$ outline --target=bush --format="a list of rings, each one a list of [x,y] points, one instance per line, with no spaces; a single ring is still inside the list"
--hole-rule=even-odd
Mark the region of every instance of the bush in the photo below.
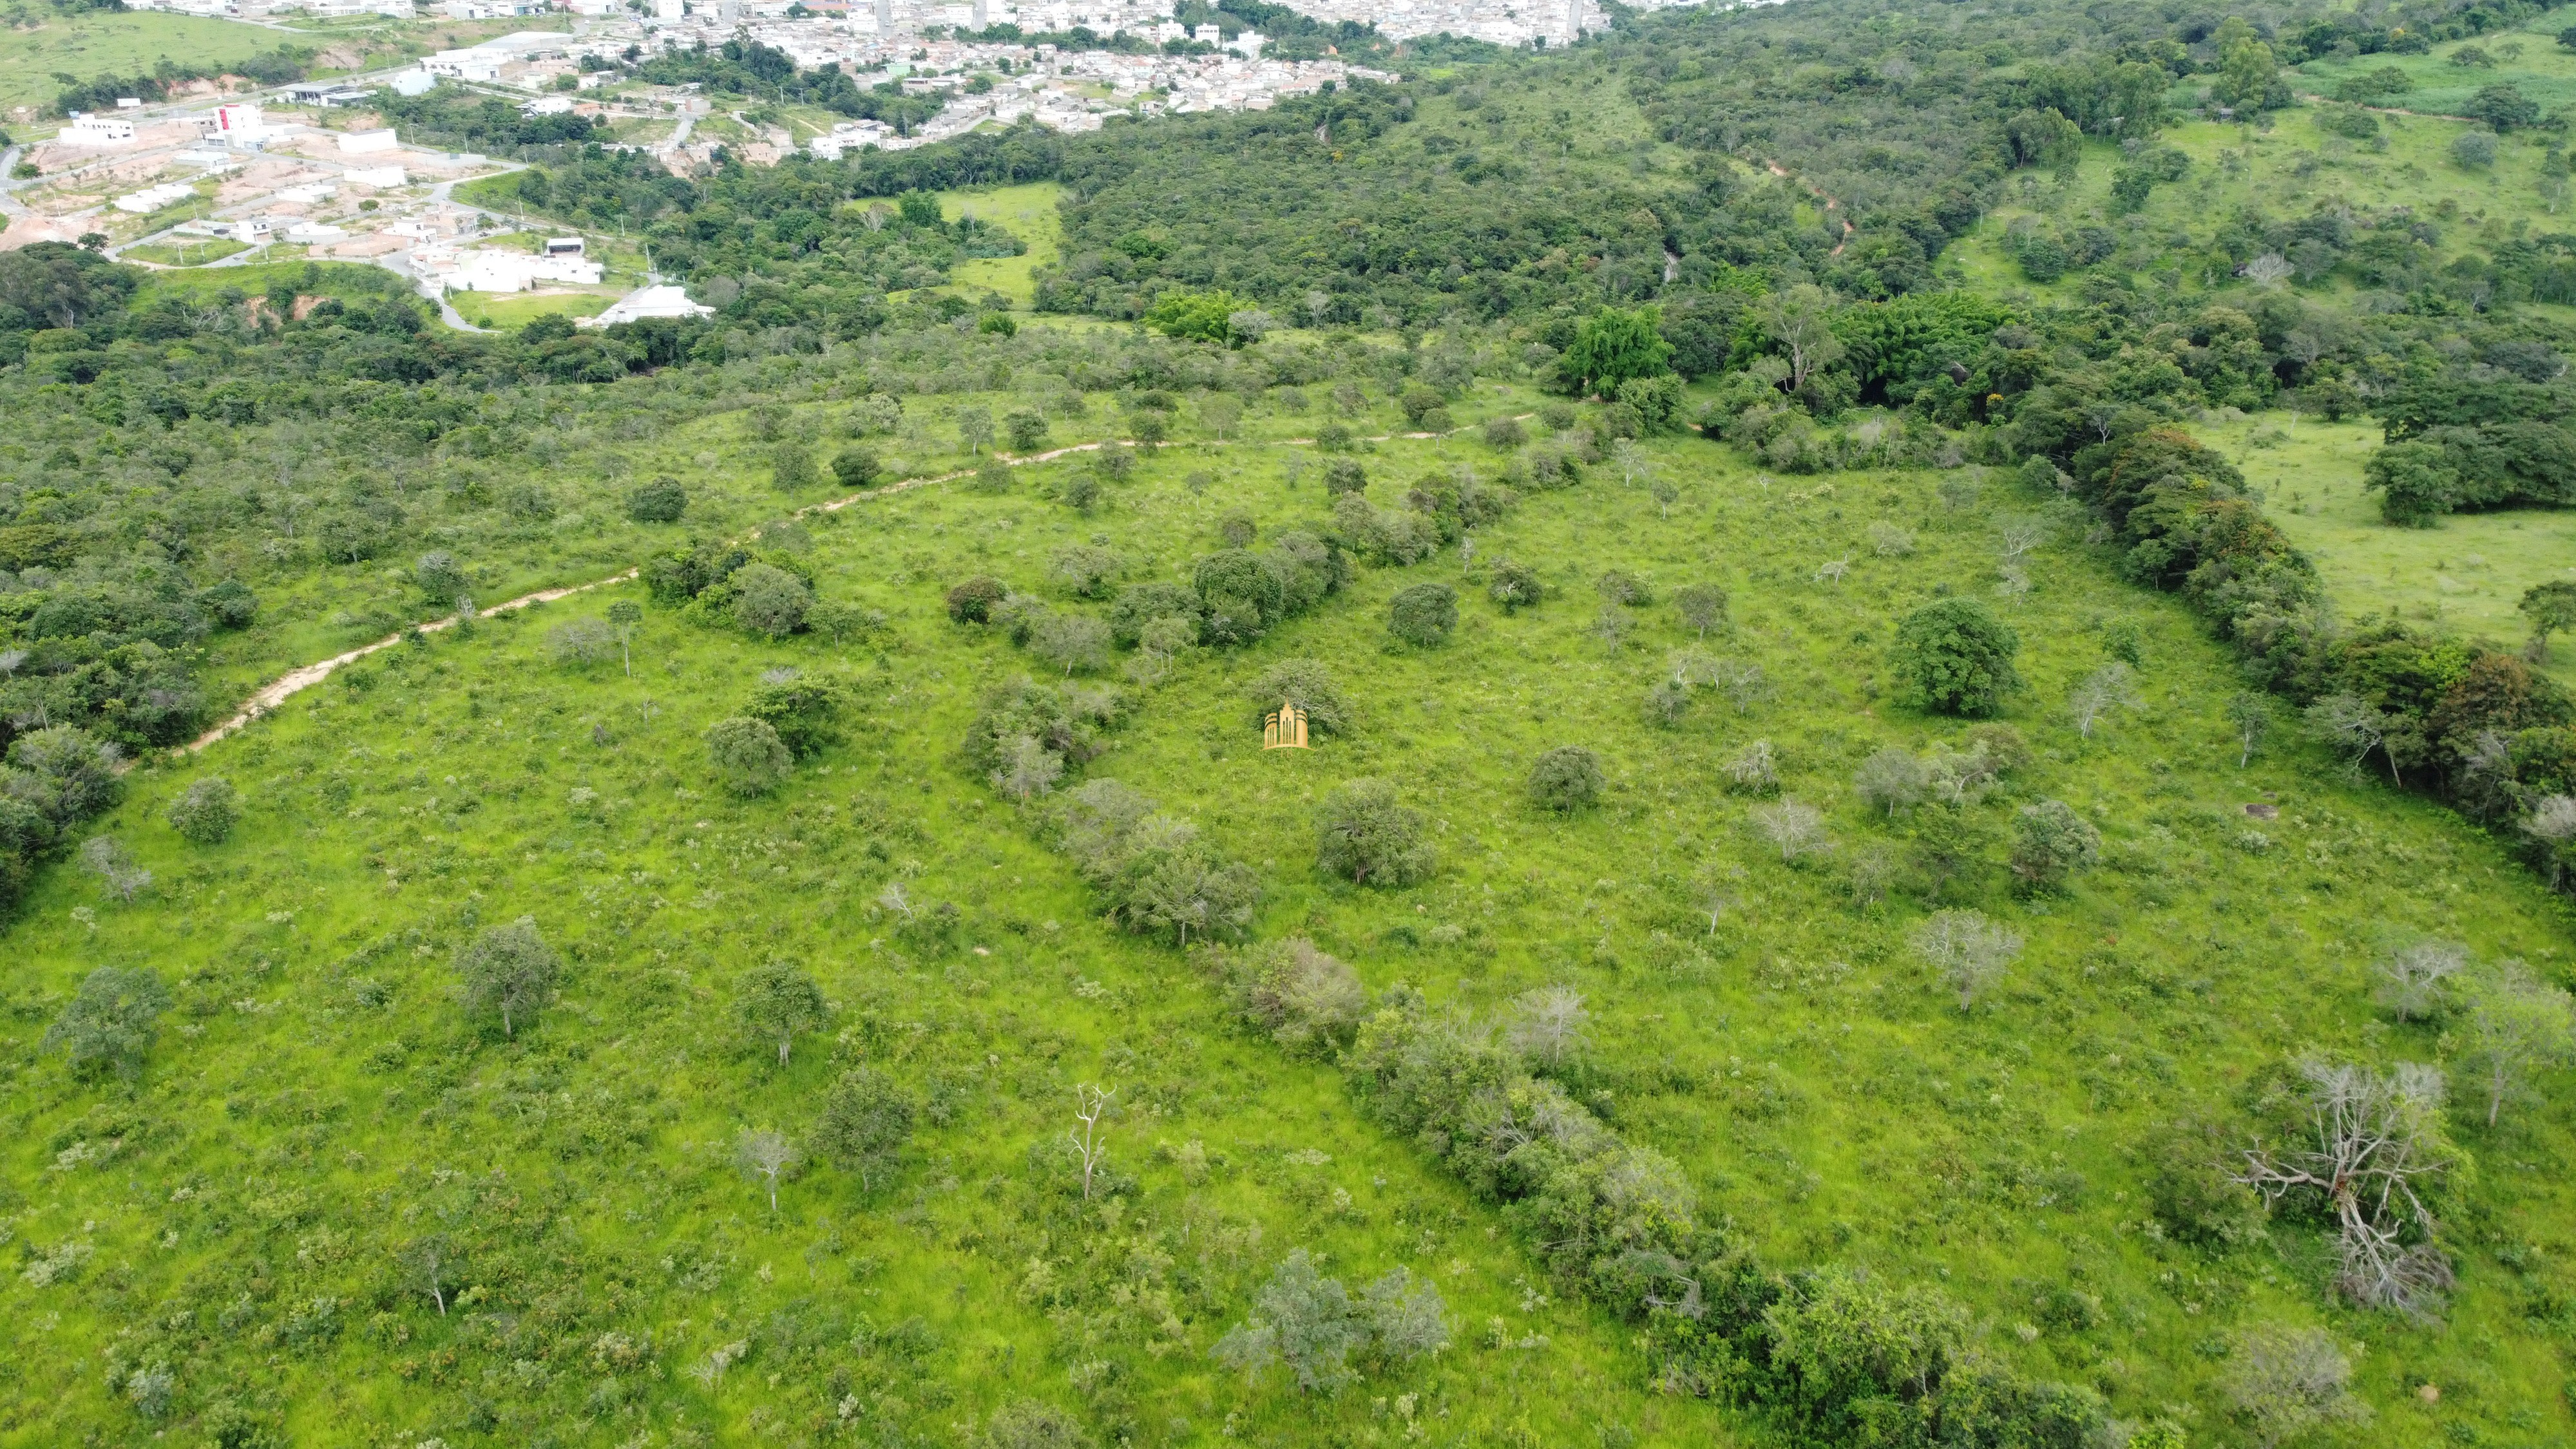
[[[741,627],[774,638],[783,638],[803,627],[805,616],[813,601],[811,591],[801,578],[773,565],[755,562],[736,570],[728,579],[734,589],[733,618]]]
[[[1367,485],[1365,470],[1358,460],[1346,457],[1334,457],[1327,462],[1324,475],[1324,485],[1328,496],[1363,492]]]
[[[1300,935],[1212,954],[1208,958],[1218,974],[1230,1009],[1241,1019],[1293,1053],[1325,1056],[1349,1044],[1366,1011],[1366,993],[1356,971]]]
[[[744,715],[718,721],[706,734],[710,757],[728,792],[744,799],[767,795],[785,781],[791,771],[794,757],[771,723]]]
[[[1533,801],[1542,808],[1566,814],[1596,804],[1606,784],[1597,754],[1587,748],[1561,745],[1537,757],[1526,784]]]
[[[1037,1400],[1017,1400],[996,1411],[976,1440],[976,1449],[1093,1449],[1097,1441],[1068,1412]]]
[[[2224,1249],[2252,1243],[2262,1236],[2267,1212],[2259,1193],[2234,1179],[2222,1159],[2224,1148],[2214,1137],[2185,1129],[2149,1146],[2154,1162],[2146,1187],[2151,1210],[2167,1235],[2178,1241],[2205,1249]]]
[[[1008,591],[999,581],[988,576],[977,576],[953,587],[946,593],[946,606],[949,617],[957,623],[986,623],[990,621],[992,609],[1007,596]]]
[[[847,448],[838,452],[831,461],[832,472],[840,486],[853,490],[863,490],[874,486],[883,473],[881,460],[873,450],[864,448]]]
[[[438,606],[452,606],[457,599],[468,592],[470,585],[464,571],[451,554],[444,551],[434,551],[421,556],[415,567],[415,580],[423,595]]]
[[[793,491],[811,486],[819,480],[811,450],[802,442],[787,440],[775,444],[769,453],[774,486],[781,491]]]
[[[1489,446],[1505,450],[1517,449],[1527,442],[1528,434],[1520,421],[1512,416],[1495,417],[1482,426],[1482,438]]]
[[[594,618],[565,621],[548,631],[546,642],[550,654],[558,665],[586,666],[617,656],[619,646],[615,632],[605,621]]]
[[[2062,801],[2048,800],[2024,807],[2016,814],[2009,866],[2023,889],[2034,892],[2060,889],[2074,875],[2093,866],[2099,860],[2100,836],[2095,827]]]
[[[2375,450],[2364,460],[2364,491],[2379,491],[2382,520],[2394,526],[2429,528],[2456,506],[2460,489],[2458,474],[2449,463],[2446,450],[2435,444],[2403,440]]]
[[[2020,684],[2012,661],[2019,648],[2018,635],[1978,601],[1962,598],[1941,599],[1908,615],[1898,627],[1894,663],[1917,706],[1939,713],[1976,717],[1995,714],[2003,697]]]
[[[1491,598],[1509,614],[1516,613],[1519,608],[1536,605],[1544,596],[1545,588],[1535,569],[1506,559],[1496,565],[1492,573],[1488,591]]]
[[[1458,617],[1456,591],[1447,585],[1423,582],[1399,591],[1390,602],[1388,630],[1399,640],[1421,647],[1431,647],[1444,642],[1454,630]]]
[[[767,723],[794,758],[807,759],[842,740],[839,723],[844,700],[842,692],[830,683],[799,676],[762,682],[744,712],[747,717]]]
[[[102,966],[91,972],[40,1042],[43,1050],[66,1050],[75,1076],[92,1077],[112,1075],[129,1081],[138,1076],[157,1037],[157,1019],[171,1004],[166,988],[151,969]]]
[[[1306,711],[1310,733],[1319,736],[1348,733],[1355,719],[1329,668],[1319,660],[1294,658],[1277,662],[1255,679],[1250,690],[1256,721],[1284,701]]]
[[[656,478],[633,489],[627,496],[626,506],[629,518],[638,523],[671,523],[679,521],[684,515],[688,501],[686,490],[678,480],[665,476]]]
[[[1187,623],[1193,642],[1196,638],[1200,609],[1199,599],[1192,591],[1174,583],[1159,581],[1126,587],[1111,605],[1109,621],[1113,643],[1122,648],[1138,647],[1146,626],[1159,619],[1176,619]]]
[[[1438,856],[1426,838],[1427,823],[1422,813],[1402,804],[1392,781],[1364,778],[1345,782],[1328,793],[1317,812],[1318,870],[1359,885],[1406,886],[1425,880],[1436,870]]]
[[[173,829],[184,839],[199,845],[218,845],[227,838],[238,819],[237,795],[230,783],[223,778],[206,778],[194,782],[168,807],[167,818]]]

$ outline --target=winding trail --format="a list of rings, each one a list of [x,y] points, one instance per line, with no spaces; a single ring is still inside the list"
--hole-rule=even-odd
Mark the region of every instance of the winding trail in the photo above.
[[[452,629],[458,620],[451,615],[419,623],[361,647],[291,670],[255,692],[234,715],[172,752],[178,758],[200,752],[265,716],[294,695],[323,682],[337,669],[399,644],[413,633],[430,634]],[[852,505],[972,475],[974,470],[964,469],[936,475],[927,475],[798,508],[789,517],[838,511]],[[641,568],[631,567],[607,578],[528,593],[481,611],[482,616],[504,613],[637,579]],[[1136,447],[1134,440],[1101,439],[1023,456],[995,453],[1009,467],[1041,463],[1114,445]],[[1469,431],[1464,426],[1444,432],[1406,432],[1370,436],[1364,441],[1433,440]],[[1292,438],[1252,444],[1225,440],[1199,446],[1314,446],[1312,438]],[[1532,414],[1517,414],[1513,420],[1524,420]]]

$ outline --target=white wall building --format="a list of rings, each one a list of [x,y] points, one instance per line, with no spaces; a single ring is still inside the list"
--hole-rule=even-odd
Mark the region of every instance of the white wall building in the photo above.
[[[73,119],[57,138],[64,144],[96,147],[130,145],[135,140],[135,127],[133,121],[109,116],[85,115]]]
[[[338,149],[344,154],[368,154],[389,152],[399,148],[397,132],[389,127],[376,130],[341,133],[338,138]]]

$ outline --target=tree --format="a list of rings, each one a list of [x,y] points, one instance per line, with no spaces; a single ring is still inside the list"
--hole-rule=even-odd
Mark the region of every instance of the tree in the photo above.
[[[729,793],[748,799],[768,794],[785,781],[792,769],[793,757],[773,726],[760,719],[738,716],[718,721],[705,733],[710,757]]]
[[[462,568],[449,552],[433,551],[420,556],[415,567],[415,581],[424,596],[435,604],[445,607],[469,590],[469,582]]]
[[[113,743],[100,741],[74,725],[52,725],[20,735],[8,748],[8,761],[25,773],[9,781],[11,792],[36,806],[57,829],[106,811],[122,797],[122,751]]]
[[[1244,410],[1241,401],[1230,394],[1216,393],[1203,398],[1198,405],[1198,413],[1201,420],[1222,441],[1228,431],[1240,422]]]
[[[168,808],[167,819],[176,833],[191,843],[210,846],[222,843],[229,835],[238,820],[238,796],[229,781],[219,777],[209,777],[191,783]]]
[[[1324,486],[1328,496],[1363,493],[1368,485],[1364,467],[1357,459],[1346,457],[1335,457],[1327,460],[1324,472]]]
[[[1010,411],[1002,420],[1004,433],[1013,452],[1019,454],[1031,453],[1041,448],[1047,439],[1048,424],[1044,414],[1030,409]]]
[[[2272,724],[2269,703],[2262,695],[2247,691],[2237,691],[2229,697],[2226,707],[2229,723],[2240,744],[2240,769],[2245,767]]]
[[[1003,741],[1000,748],[1000,763],[988,778],[999,792],[1023,802],[1048,793],[1062,776],[1066,767],[1062,756],[1048,748],[1033,735],[1020,734]]]
[[[1767,739],[1758,739],[1745,744],[1720,767],[1732,788],[1746,793],[1765,794],[1779,787],[1775,749]]]
[[[632,600],[619,600],[610,605],[606,617],[615,634],[620,648],[623,670],[628,677],[632,678],[631,644],[633,636],[643,617],[641,606]]]
[[[1790,370],[1786,380],[1792,393],[1804,389],[1810,376],[1840,360],[1846,349],[1830,328],[1834,310],[1831,299],[1814,284],[1803,284],[1764,295],[1755,311],[1763,333],[1784,355]]]
[[[2505,82],[2482,86],[2458,113],[2485,123],[2495,132],[2506,133],[2540,124],[2543,114],[2539,103],[2526,95],[2513,83]],[[2488,147],[2491,156],[2494,142],[2490,137]]]
[[[782,958],[754,968],[745,978],[737,995],[737,1011],[748,1034],[763,1044],[775,1043],[780,1067],[788,1066],[794,1034],[819,1028],[829,1017],[819,984],[799,966]]]
[[[1364,1289],[1361,1301],[1379,1354],[1398,1360],[1410,1360],[1437,1355],[1449,1345],[1450,1335],[1442,1297],[1432,1279],[1415,1274],[1399,1265]]]
[[[987,576],[978,576],[950,588],[945,597],[947,612],[952,620],[959,623],[985,623],[990,621],[992,608],[1008,596],[1008,589],[997,580]]]
[[[783,638],[801,628],[814,598],[803,578],[768,563],[753,562],[736,569],[728,580],[735,590],[732,612],[737,625],[772,638]]]
[[[129,1082],[137,1078],[157,1038],[157,1019],[172,1003],[158,975],[148,968],[103,966],[92,971],[43,1037],[40,1049],[66,1051],[74,1074],[87,1079],[109,1074]]]
[[[880,457],[874,450],[862,447],[851,447],[838,451],[830,463],[836,481],[841,487],[856,491],[862,491],[873,487],[882,475],[883,469]]]
[[[1855,789],[1865,803],[1891,817],[1921,802],[1930,790],[1929,770],[1918,757],[1901,748],[1890,746],[1876,751],[1864,761],[1854,777]]]
[[[745,1172],[765,1185],[771,1212],[777,1213],[777,1194],[779,1179],[798,1163],[800,1154],[791,1140],[775,1129],[744,1130],[737,1138],[736,1161]]]
[[[1437,854],[1426,838],[1427,822],[1421,813],[1403,804],[1392,781],[1364,778],[1343,782],[1328,793],[1317,812],[1318,869],[1330,877],[1346,877],[1358,885],[1407,886],[1428,878],[1437,868]]]
[[[549,652],[558,664],[578,667],[596,663],[608,657],[617,647],[615,631],[596,618],[581,618],[560,623],[547,632],[546,641]]]
[[[2455,163],[2465,169],[2482,170],[2493,165],[2499,149],[2496,133],[2489,131],[2468,131],[2458,136],[2451,142],[2450,153]]]
[[[2098,668],[2077,686],[2070,696],[2070,712],[2078,724],[2080,737],[2089,739],[2093,727],[2115,710],[2140,708],[2144,703],[2134,683],[2134,672],[2126,662],[2113,661]]]
[[[1726,590],[1714,584],[1691,584],[1676,590],[1673,596],[1673,603],[1684,624],[1703,640],[1710,629],[1725,623],[1729,601]]]
[[[2423,942],[2393,953],[2377,968],[2383,980],[2375,998],[2403,1022],[2430,1018],[2442,1005],[2446,981],[2460,973],[2467,965],[2466,949],[2453,943]]]
[[[1111,643],[1110,626],[1102,620],[1086,613],[1051,613],[1040,620],[1031,632],[1029,646],[1034,653],[1069,676],[1076,672],[1092,672],[1106,665]]]
[[[1106,1144],[1100,1134],[1103,1120],[1109,1112],[1116,1089],[1105,1089],[1089,1084],[1078,1084],[1076,1088],[1075,1127],[1067,1130],[1067,1138],[1080,1169],[1083,1200],[1089,1200],[1093,1192],[1096,1173],[1105,1162]]]
[[[432,1297],[442,1317],[447,1315],[446,1287],[455,1278],[458,1253],[452,1242],[444,1233],[429,1233],[413,1239],[403,1249],[399,1258],[402,1271],[412,1286]]]
[[[1513,1017],[1505,1039],[1517,1053],[1550,1066],[1560,1066],[1569,1054],[1581,1048],[1583,1032],[1591,1017],[1580,994],[1571,987],[1561,985],[1531,990],[1513,999]]]
[[[1516,613],[1519,608],[1536,605],[1544,597],[1545,589],[1537,571],[1527,566],[1505,558],[1495,566],[1490,578],[1489,595],[1508,615]]]
[[[2062,801],[2048,800],[2023,807],[2016,813],[2009,866],[2024,890],[2034,892],[2058,890],[2074,875],[2098,863],[2101,839],[2098,830]]]
[[[2505,1097],[2518,1091],[2536,1070],[2565,1064],[2576,1055],[2576,1005],[2565,991],[2540,980],[2519,962],[2509,962],[2473,991],[2469,1016],[2469,1063],[2483,1080],[2488,1095],[2487,1126],[2495,1127]]]
[[[1747,813],[1757,832],[1780,853],[1784,864],[1793,864],[1801,856],[1824,852],[1831,848],[1823,814],[1814,807],[1785,799],[1775,804],[1755,807]]]
[[[817,480],[817,472],[811,450],[804,443],[793,440],[784,440],[775,444],[770,451],[770,463],[774,487],[783,492],[794,491],[812,486]]]
[[[1249,701],[1257,715],[1265,714],[1285,702],[1305,712],[1311,733],[1319,735],[1345,735],[1353,726],[1355,716],[1328,664],[1309,658],[1288,658],[1275,663],[1254,680],[1249,689]]]
[[[2222,71],[2211,93],[2219,102],[2240,112],[2253,112],[2267,108],[2278,81],[2278,68],[2274,54],[2268,45],[2249,34],[2226,45],[2222,53]]]
[[[2530,621],[2532,641],[2528,656],[2534,664],[2547,661],[2550,637],[2556,633],[2576,631],[2576,581],[2550,580],[2530,587],[2520,598],[2516,608]]]
[[[153,872],[137,863],[123,845],[112,837],[101,835],[84,842],[79,856],[83,867],[98,876],[106,890],[122,904],[130,904],[153,884]]]
[[[2304,717],[2310,732],[2322,741],[2351,751],[2350,767],[2357,769],[2372,750],[2383,748],[2396,722],[2359,697],[2348,693],[2337,693],[2321,698],[2307,708]],[[2388,754],[2392,783],[2400,783],[2394,752]]]
[[[1212,1358],[1253,1378],[1274,1364],[1285,1364],[1302,1392],[1333,1394],[1353,1378],[1349,1357],[1368,1344],[1368,1325],[1341,1282],[1320,1274],[1303,1248],[1292,1250],[1256,1296],[1254,1314],[1221,1338],[1211,1351]]]
[[[638,486],[627,495],[626,506],[630,520],[641,523],[670,523],[679,521],[685,513],[688,497],[685,487],[676,479],[662,475]]]
[[[2367,1422],[2372,1416],[2368,1404],[2350,1393],[2352,1369],[2348,1356],[2323,1329],[2273,1324],[2250,1329],[2238,1338],[2224,1381],[2227,1395],[2265,1449],[2335,1424]]]
[[[485,928],[459,952],[454,966],[462,988],[464,1006],[469,1015],[497,1014],[503,1023],[506,1037],[514,1037],[516,1019],[534,1019],[549,997],[562,965],[559,956],[544,940],[531,916],[523,916],[509,923]]]
[[[1388,630],[1394,637],[1419,647],[1432,647],[1444,642],[1454,630],[1458,619],[1456,591],[1445,584],[1421,583],[1402,589],[1390,601]]]
[[[960,443],[968,448],[971,455],[980,455],[983,448],[991,444],[994,437],[994,421],[989,409],[979,405],[969,405],[957,409],[954,419]]]
[[[2576,842],[2576,798],[2566,794],[2545,796],[2536,803],[2521,824],[2522,831],[2532,836],[2547,855],[2550,888],[2556,890],[2561,883],[2571,842]]]
[[[1992,716],[2000,707],[2001,700],[2020,685],[2013,661],[2019,647],[2019,635],[1977,600],[1955,597],[1938,600],[1907,615],[1897,630],[1894,664],[1915,703],[1933,712],[1973,717]]]
[[[816,1150],[836,1166],[858,1174],[863,1192],[870,1191],[879,1179],[889,1174],[913,1133],[917,1111],[914,1101],[889,1075],[863,1066],[843,1073],[829,1091],[811,1138]]]
[[[2023,947],[2022,937],[1974,909],[1944,909],[1925,920],[1913,931],[1912,946],[1917,955],[1958,993],[1961,1012],[1970,1011],[1978,994],[2003,977]]]
[[[743,711],[747,717],[769,724],[794,758],[808,759],[841,742],[840,720],[845,698],[841,688],[828,681],[806,677],[791,668],[767,671]]]
[[[1627,310],[1604,306],[1579,326],[1576,338],[1558,360],[1561,377],[1580,394],[1615,395],[1620,385],[1632,379],[1659,376],[1668,371],[1673,345],[1660,335],[1660,309],[1650,306]]]
[[[2260,1140],[2242,1150],[2237,1179],[2275,1202],[2291,1194],[2320,1199],[2337,1221],[2342,1259],[2337,1285],[2356,1303],[2422,1315],[2453,1281],[2448,1259],[2431,1240],[2436,1221],[2425,1192],[2452,1166],[2441,1120],[2446,1085],[2438,1068],[2406,1063],[2385,1074],[2358,1065],[2332,1065],[2311,1057],[2297,1067],[2308,1088],[2307,1117],[2277,1144]]]
[[[1533,764],[1526,786],[1533,801],[1541,808],[1564,814],[1595,805],[1606,784],[1599,758],[1592,750],[1575,746],[1560,746],[1542,753]]]

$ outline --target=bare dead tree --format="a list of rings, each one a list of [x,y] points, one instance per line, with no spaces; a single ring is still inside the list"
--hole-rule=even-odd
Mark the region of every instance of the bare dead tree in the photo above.
[[[1784,800],[1775,805],[1755,807],[1749,814],[1753,824],[1768,842],[1780,851],[1784,864],[1793,863],[1801,855],[1822,852],[1831,848],[1822,813],[1815,808],[1792,800]]]
[[[1570,986],[1559,985],[1526,992],[1514,1000],[1515,1017],[1506,1038],[1514,1049],[1553,1065],[1561,1063],[1567,1053],[1579,1047],[1582,1033],[1590,1015],[1583,1005],[1583,997]]]
[[[2004,975],[2023,947],[2022,937],[1974,909],[1945,909],[1934,914],[1916,928],[1911,942],[1917,954],[1959,992],[1961,1011],[1970,1011],[1977,995]]]
[[[1084,1200],[1091,1198],[1096,1170],[1105,1158],[1106,1144],[1100,1137],[1100,1127],[1117,1089],[1104,1089],[1095,1085],[1083,1084],[1076,1087],[1077,1106],[1074,1115],[1081,1126],[1068,1130],[1067,1138],[1075,1150],[1081,1169]]]
[[[773,1214],[777,1212],[777,1189],[780,1176],[798,1160],[797,1149],[785,1135],[772,1128],[743,1132],[737,1143],[737,1160],[747,1173],[764,1182]]]
[[[2401,1020],[2419,1020],[2429,1016],[2441,1006],[2445,980],[2460,973],[2468,963],[2466,949],[2454,943],[2422,942],[2394,953],[2377,968],[2383,980],[2376,999]]]
[[[2275,1147],[2257,1142],[2243,1150],[2244,1168],[2233,1176],[2275,1202],[2295,1192],[2323,1196],[2338,1220],[2342,1263],[2337,1286],[2356,1303],[2424,1315],[2453,1280],[2448,1260],[2432,1241],[2436,1220],[2420,1189],[2450,1168],[2439,1121],[2446,1085],[2438,1067],[2404,1063],[2386,1075],[2358,1065],[2332,1065],[2312,1058],[2299,1066],[2311,1089],[2306,1138]]]
[[[2088,739],[2093,728],[2115,710],[2140,708],[2143,702],[2134,682],[2133,670],[2126,663],[2115,661],[2103,665],[2078,685],[2070,697],[2070,709],[2082,737]]]

